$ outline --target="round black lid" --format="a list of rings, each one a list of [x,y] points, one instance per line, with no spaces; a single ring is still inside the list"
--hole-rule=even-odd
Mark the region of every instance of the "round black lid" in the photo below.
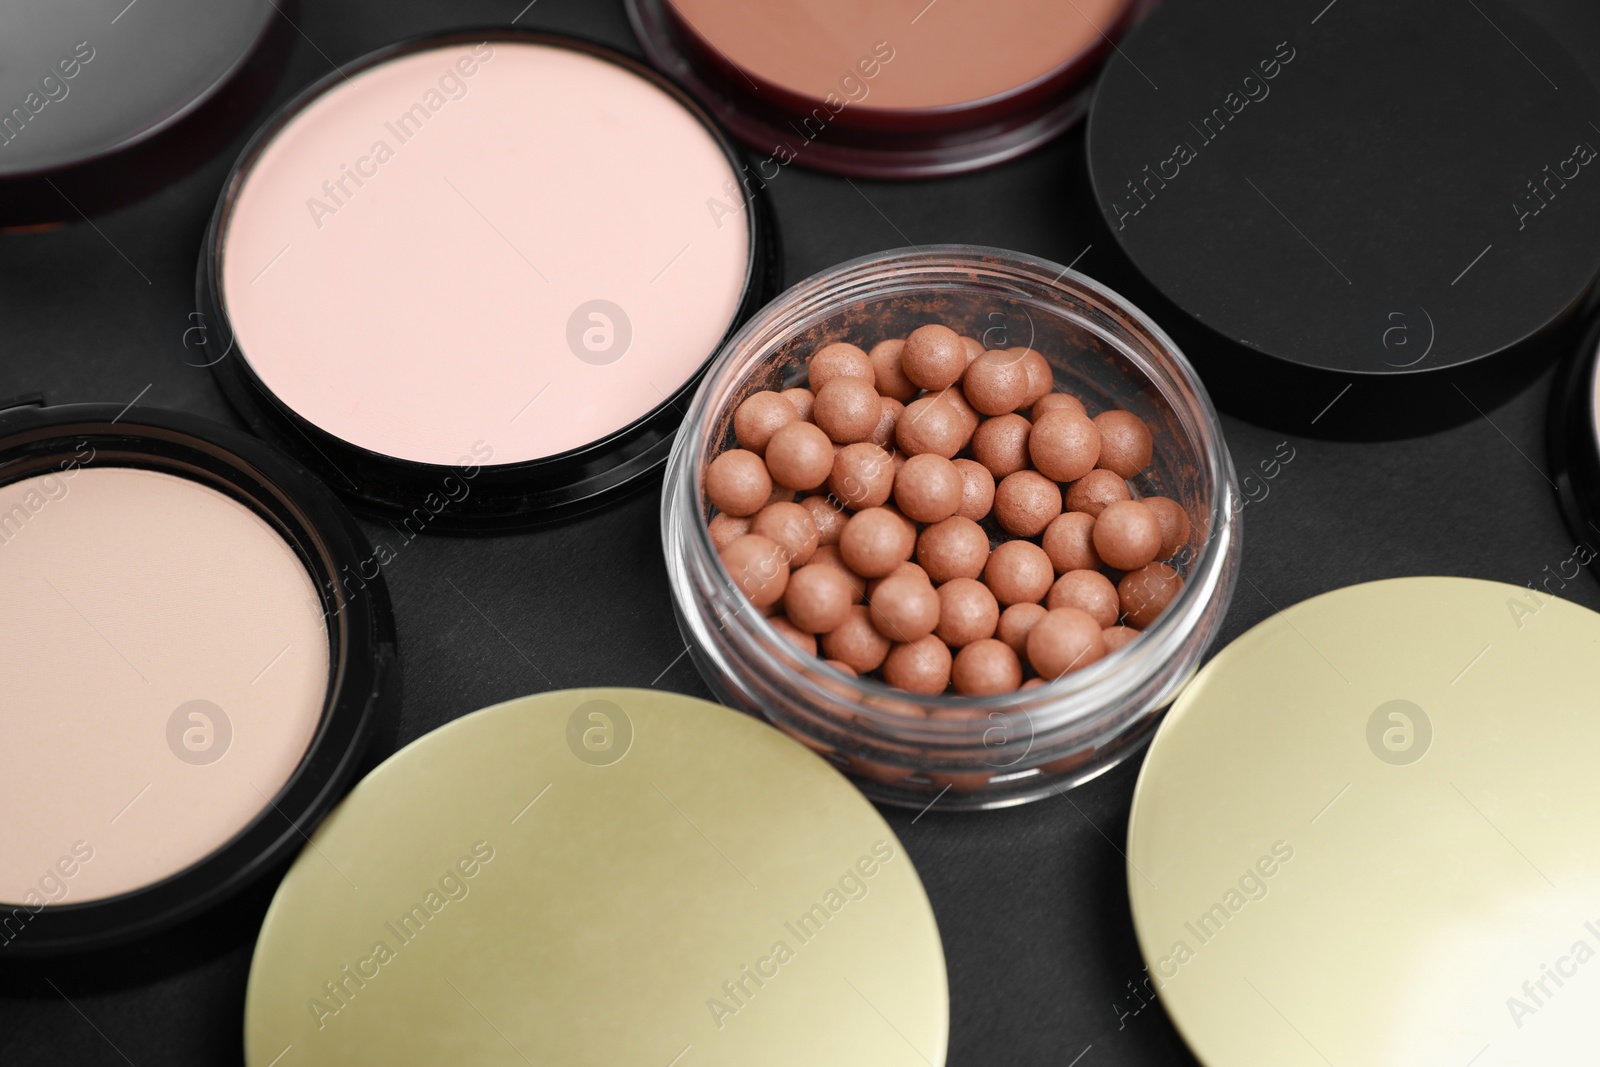
[[[86,196],[99,208],[96,190],[72,182],[76,169],[105,162],[192,121],[208,118],[208,106],[240,79],[258,74],[256,57],[281,20],[273,0],[11,0],[0,6],[0,184],[12,199],[15,184],[41,204],[0,206],[6,223],[49,217],[48,182],[66,174],[68,182],[54,197],[58,217],[77,217],[73,207],[60,202]],[[101,184],[128,183],[129,173],[97,175]],[[184,146],[170,145],[166,154],[186,164]]]
[[[1369,0],[1212,0],[1164,4],[1134,33],[1108,65],[1093,106],[1088,135],[1088,165],[1100,209],[1116,243],[1160,296],[1193,321],[1170,321],[1222,403],[1250,419],[1315,433],[1391,438],[1476,416],[1538,372],[1547,337],[1584,302],[1600,270],[1600,96],[1579,66],[1544,31],[1497,0],[1415,0],[1399,5]]]

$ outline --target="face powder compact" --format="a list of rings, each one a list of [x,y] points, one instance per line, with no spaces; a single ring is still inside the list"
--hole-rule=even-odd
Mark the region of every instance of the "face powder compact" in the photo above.
[[[1204,5],[1163,4],[1108,61],[1089,119],[1086,158],[1100,216],[1131,267],[1127,284],[1184,346],[1224,409],[1294,433],[1390,440],[1473,420],[1531,381],[1571,339],[1567,334],[1600,274],[1599,96],[1583,70],[1550,35],[1500,0],[1462,4],[1441,0],[1384,6],[1340,2],[1317,11],[1259,0],[1222,0]]]
[[[9,681],[0,719],[8,741],[0,750],[0,808],[14,816],[0,849],[0,966],[112,948],[203,916],[286,863],[352,779],[381,712],[395,696],[393,628],[385,589],[362,535],[345,509],[308,473],[253,439],[192,416],[98,405],[24,406],[0,413],[0,596],[9,607],[0,671]]]
[[[696,699],[645,689],[585,689],[522,698],[462,717],[410,744],[367,776],[326,823],[281,884],[261,929],[245,998],[244,1061],[252,1067],[389,1062],[499,1065],[659,1063],[874,1066],[893,1063],[945,1064],[949,1014],[944,956],[934,915],[906,849],[870,804],[809,750],[745,715]]]
[[[358,505],[437,530],[516,527],[582,509],[654,473],[663,462],[687,395],[721,341],[763,299],[773,279],[773,241],[738,179],[735,150],[699,107],[648,68],[607,49],[565,38],[494,28],[393,45],[352,63],[296,98],[260,132],[234,168],[208,232],[200,267],[199,297],[207,324],[206,357],[233,404],[257,432],[280,444]]]
[[[1586,1062],[1600,998],[1600,866],[1591,843],[1600,808],[1591,765],[1600,739],[1600,707],[1589,670],[1600,642],[1600,615],[1538,589],[1462,578],[1421,577],[1380,581],[1337,590],[1288,608],[1245,633],[1203,667],[1156,733],[1136,789],[1128,831],[1127,878],[1134,922],[1153,991],[1199,1061],[1211,1067],[1264,1063],[1291,1066],[1472,1064],[1476,1067]]]
[[[290,31],[274,0],[241,0],[221,5],[199,0],[139,0],[125,5],[94,0],[11,0],[0,12],[0,225],[14,226],[80,219],[82,213],[108,210],[155,191],[207,157],[240,130],[240,122],[264,101],[282,66]]]
[[[733,0],[627,0],[630,19],[649,58],[718,114],[741,139],[766,156],[748,178],[768,181],[790,162],[826,171],[868,178],[927,178],[975,170],[1022,155],[1072,127],[1085,113],[1091,76],[1147,4],[1137,0],[1087,0],[1063,5],[1046,0],[912,0],[830,0],[754,5]]]

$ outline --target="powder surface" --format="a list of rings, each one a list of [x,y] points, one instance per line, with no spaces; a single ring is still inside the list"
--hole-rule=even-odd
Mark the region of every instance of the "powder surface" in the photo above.
[[[740,191],[727,156],[692,114],[655,85],[615,64],[564,48],[494,41],[414,53],[354,75],[306,107],[266,148],[243,183],[223,240],[223,290],[239,353],[287,407],[337,437],[390,457],[448,465],[492,449],[492,464],[527,461],[585,446],[647,415],[694,374],[729,328],[742,296],[750,251]]]
[[[0,713],[0,814],[0,902],[76,904],[133,890],[181,871],[223,845],[261,813],[299,765],[320,720],[330,673],[327,635],[313,580],[290,547],[262,518],[218,491],[180,477],[133,468],[91,467],[0,485],[0,679],[5,679]]]
[[[669,5],[732,63],[767,83],[819,101],[831,95],[855,108],[922,109],[967,104],[1012,91],[1054,71],[1097,44],[1128,5],[1128,0],[939,0],[788,0],[783,3],[754,4],[744,0],[665,0]]]

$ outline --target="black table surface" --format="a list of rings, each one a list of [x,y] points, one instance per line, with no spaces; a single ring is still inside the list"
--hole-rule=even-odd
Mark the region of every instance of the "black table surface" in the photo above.
[[[1130,985],[1144,979],[1125,892],[1122,844],[1140,759],[1135,757],[1082,788],[1019,808],[981,814],[885,812],[923,876],[945,942],[951,997],[951,1065],[1095,1066],[1194,1063],[1158,1003],[1130,1015]],[[1226,439],[1241,475],[1258,470],[1287,442],[1294,454],[1244,511],[1244,568],[1221,638],[1225,642],[1286,606],[1341,586],[1388,577],[1439,574],[1538,584],[1574,554],[1549,476],[1544,434],[1552,373],[1517,396],[1482,398],[1453,430],[1392,443],[1335,443],[1223,416]],[[601,685],[655,687],[709,698],[674,626],[653,490],[569,524],[511,537],[418,537],[386,567],[403,656],[402,743],[493,702],[551,689]],[[157,195],[124,210],[48,231],[0,234],[0,397],[43,391],[51,401],[132,402],[185,410],[238,424],[210,375],[183,344],[194,306],[194,270],[203,230],[242,133],[231,148]],[[783,238],[786,283],[851,257],[908,244],[967,241],[1030,252],[1095,274],[1110,252],[1092,225],[1080,130],[1023,159],[980,174],[911,184],[852,181],[786,167],[769,186]],[[0,997],[0,1065],[215,1065],[241,1062],[241,1019],[252,946],[242,942],[191,968],[115,990],[71,986]],[[299,36],[276,99],[380,44],[426,32],[489,23],[577,33],[639,53],[618,0],[311,0],[296,11]],[[1523,0],[1565,38],[1593,74],[1600,46],[1591,0]],[[1581,573],[1560,594],[1600,609],[1600,586]]]

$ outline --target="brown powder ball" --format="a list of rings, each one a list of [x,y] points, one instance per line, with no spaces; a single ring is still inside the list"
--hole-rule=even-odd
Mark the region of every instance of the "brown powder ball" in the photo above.
[[[1129,412],[1120,409],[1103,412],[1093,420],[1103,440],[1098,465],[1115,472],[1125,478],[1133,478],[1145,469],[1151,461],[1153,444],[1151,432],[1143,420]]]
[[[927,713],[920,704],[895,697],[868,695],[861,702],[874,711],[881,712],[903,719],[927,719]]]
[[[863,601],[866,592],[867,580],[853,571],[847,566],[837,545],[819,547],[812,557],[810,566],[825,566],[834,568],[846,577],[852,590],[853,603]]]
[[[1103,635],[1108,655],[1121,649],[1131,643],[1140,636],[1140,631],[1126,626],[1113,626],[1104,630]]]
[[[790,572],[785,559],[785,550],[768,538],[753,534],[747,534],[731,542],[719,555],[735,586],[758,608],[765,608],[775,604],[785,593]]]
[[[993,506],[996,484],[994,476],[987,468],[977,461],[963,458],[952,461],[963,480],[962,499],[956,514],[974,521],[980,521],[987,517]]]
[[[792,571],[783,596],[783,605],[788,618],[797,628],[812,634],[829,632],[842,624],[857,599],[856,591],[843,569],[820,563],[813,563]]]
[[[1083,668],[1103,657],[1106,651],[1102,629],[1089,614],[1074,608],[1053,609],[1034,625],[1028,636],[1027,651],[1029,661],[1043,679],[1053,680],[1069,672]]]
[[[1029,466],[1028,444],[1031,428],[1029,421],[1018,414],[1006,414],[983,421],[972,436],[972,457],[996,478],[1003,478]]]
[[[937,695],[943,693],[949,685],[953,656],[948,646],[937,637],[930,634],[914,642],[894,645],[883,663],[883,677],[888,684],[915,693],[926,695]]]
[[[1066,510],[1086,513],[1097,517],[1105,507],[1112,503],[1131,499],[1131,493],[1125,480],[1113,471],[1095,468],[1070,485],[1065,497]]]
[[[743,449],[730,449],[717,456],[707,467],[704,478],[707,497],[718,510],[736,517],[751,516],[767,504],[773,490],[773,482],[763,458]]]
[[[1052,610],[1060,608],[1076,608],[1090,615],[1101,628],[1114,627],[1120,612],[1119,595],[1111,580],[1097,570],[1071,570],[1061,575],[1049,591],[1047,606]]]
[[[966,356],[968,365],[981,356],[986,349],[980,340],[964,334],[961,339],[966,349]]]
[[[909,543],[913,549],[918,535],[918,524],[905,515],[899,508],[892,504],[884,505],[883,510],[895,516],[903,523]],[[906,559],[910,559],[912,554],[909,549],[906,554]]]
[[[1028,377],[1029,387],[1019,407],[1032,405],[1053,390],[1055,385],[1053,368],[1043,355],[1031,349],[1023,349],[1023,365]]]
[[[866,440],[886,449],[893,441],[898,420],[904,411],[904,405],[893,397],[879,396],[880,409],[879,420]]]
[[[900,564],[887,575],[872,580],[867,583],[867,598],[869,602],[875,595],[877,588],[890,579],[900,576],[912,576],[925,583],[932,584],[925,571],[921,566],[909,560]]]
[[[907,338],[901,356],[903,371],[908,379],[922,388],[936,391],[944,389],[959,380],[967,365],[967,348],[959,335],[943,325],[929,323],[913,331]]]
[[[963,448],[982,420],[982,417],[972,405],[959,386],[953,386],[937,394],[940,399],[954,407],[962,416],[965,423],[966,438],[963,442]]]
[[[869,441],[843,446],[833,458],[833,467],[828,479],[828,487],[833,496],[849,508],[858,509],[877,507],[889,500],[895,481],[895,468],[889,453]]]
[[[1005,476],[997,486],[994,509],[995,519],[1005,531],[1020,537],[1032,537],[1041,534],[1062,511],[1062,493],[1058,485],[1037,471],[1024,470]]]
[[[788,553],[787,560],[791,566],[802,566],[809,562],[820,542],[820,534],[809,510],[799,504],[790,502],[770,503],[753,517],[750,532],[769,538],[775,542]]]
[[[709,520],[708,528],[714,548],[719,552],[735,539],[750,532],[751,520],[747,517],[737,517],[723,513],[718,513]]]
[[[915,400],[906,407],[896,426],[896,440],[901,450],[910,455],[930,453],[952,459],[963,447],[969,435],[964,417],[953,405],[935,396],[927,396]]]
[[[1093,539],[1095,549],[1106,565],[1118,570],[1128,571],[1142,567],[1155,559],[1161,548],[1162,532],[1157,514],[1138,501],[1122,501],[1108,505],[1095,520]]]
[[[1117,586],[1122,612],[1126,623],[1141,630],[1147,629],[1167,608],[1183,587],[1183,581],[1174,568],[1165,563],[1152,563],[1125,574]]]
[[[1051,562],[1043,549],[1030,541],[1016,540],[1002,543],[993,550],[983,573],[983,579],[999,603],[1006,606],[1040,601],[1049,593],[1055,576]]]
[[[875,387],[880,395],[906,403],[915,397],[920,390],[918,386],[905,376],[901,361],[902,351],[905,345],[904,339],[887,339],[876,344],[869,353],[869,360],[873,367]]]
[[[835,443],[846,444],[867,440],[878,424],[883,411],[879,396],[870,381],[840,377],[817,389],[813,416],[816,423]]]
[[[966,400],[981,414],[996,416],[1012,412],[1025,403],[1030,387],[1030,380],[1022,354],[1014,350],[992,350],[982,354],[968,365],[962,377],[962,388]]]
[[[973,793],[981,789],[997,776],[991,772],[941,772],[925,771],[931,787],[942,790],[948,787],[951,793],[961,795]]]
[[[818,530],[820,546],[837,545],[843,527],[849,516],[833,501],[823,495],[811,495],[799,501],[800,505],[808,510]]]
[[[779,395],[789,402],[794,408],[802,421],[811,421],[813,417],[815,395],[809,388],[799,387],[782,390]]]
[[[841,535],[839,550],[844,561],[851,570],[867,579],[884,576],[910,557],[915,544],[915,533],[899,514],[882,507],[874,507],[858,512],[849,519]]]
[[[923,529],[917,544],[917,561],[936,585],[956,579],[975,579],[982,574],[990,552],[989,537],[975,521],[959,516],[954,516]]]
[[[1162,543],[1157,559],[1169,559],[1178,554],[1187,544],[1191,531],[1191,524],[1187,511],[1177,502],[1165,497],[1149,497],[1142,499],[1145,506],[1155,513],[1162,531]]]
[[[853,756],[846,756],[845,772],[854,777],[889,785],[895,785],[917,773],[914,768]],[[920,708],[917,717],[921,717]]]
[[[1083,403],[1076,397],[1063,393],[1049,393],[1036,400],[1031,409],[1031,418],[1036,421],[1049,411],[1058,410],[1068,410],[1087,417],[1087,411]]]
[[[960,471],[951,460],[931,453],[910,457],[894,478],[894,495],[896,503],[907,517],[921,523],[936,523],[955,515],[963,500],[964,482]]]
[[[938,594],[926,580],[909,574],[884,579],[869,600],[870,617],[880,632],[894,641],[905,643],[913,642],[932,633],[939,621],[940,605]]]
[[[975,696],[991,695],[1015,691],[1022,683],[1022,667],[1017,654],[1006,643],[988,637],[966,645],[955,655],[951,675],[953,686],[959,694]]]
[[[976,641],[991,637],[995,632],[999,618],[999,607],[993,593],[982,582],[969,578],[956,578],[939,586],[937,591],[940,602],[940,618],[934,633],[953,648],[959,648]]]
[[[797,421],[799,417],[797,411],[784,397],[773,391],[760,391],[750,395],[735,409],[734,428],[739,446],[758,455],[762,455],[773,432],[790,422]]]
[[[1034,424],[1029,441],[1029,453],[1035,468],[1047,477],[1060,482],[1071,482],[1083,477],[1095,467],[1101,451],[1101,435],[1093,421],[1072,411],[1060,409],[1047,412]]]
[[[858,673],[864,674],[876,669],[882,664],[890,649],[891,642],[872,625],[867,607],[857,605],[851,608],[846,620],[838,627],[821,637],[821,646],[826,658],[842,662]]]
[[[841,661],[830,659],[824,659],[823,662],[830,667],[849,677],[857,677],[858,673],[851,667]]]
[[[1045,531],[1041,542],[1057,573],[1083,569],[1092,570],[1100,568],[1103,562],[1094,548],[1092,537],[1095,518],[1083,512],[1068,512],[1053,520]]]
[[[798,490],[809,490],[821,485],[832,471],[834,459],[834,446],[826,433],[812,423],[802,421],[788,424],[776,431],[769,440],[765,454],[766,464],[772,481],[786,487]]]
[[[995,635],[1021,657],[1026,657],[1026,642],[1028,634],[1034,625],[1047,614],[1047,609],[1038,603],[1016,603],[1006,608],[1001,614]]]
[[[788,619],[781,615],[771,617],[769,621],[782,637],[804,653],[814,656],[818,653],[818,644],[817,639],[812,633],[806,632],[798,628]]]
[[[857,346],[846,342],[834,342],[821,347],[810,358],[808,365],[808,385],[813,392],[819,392],[832,381],[844,378],[860,379],[870,384],[875,382],[875,369],[867,353]]]

